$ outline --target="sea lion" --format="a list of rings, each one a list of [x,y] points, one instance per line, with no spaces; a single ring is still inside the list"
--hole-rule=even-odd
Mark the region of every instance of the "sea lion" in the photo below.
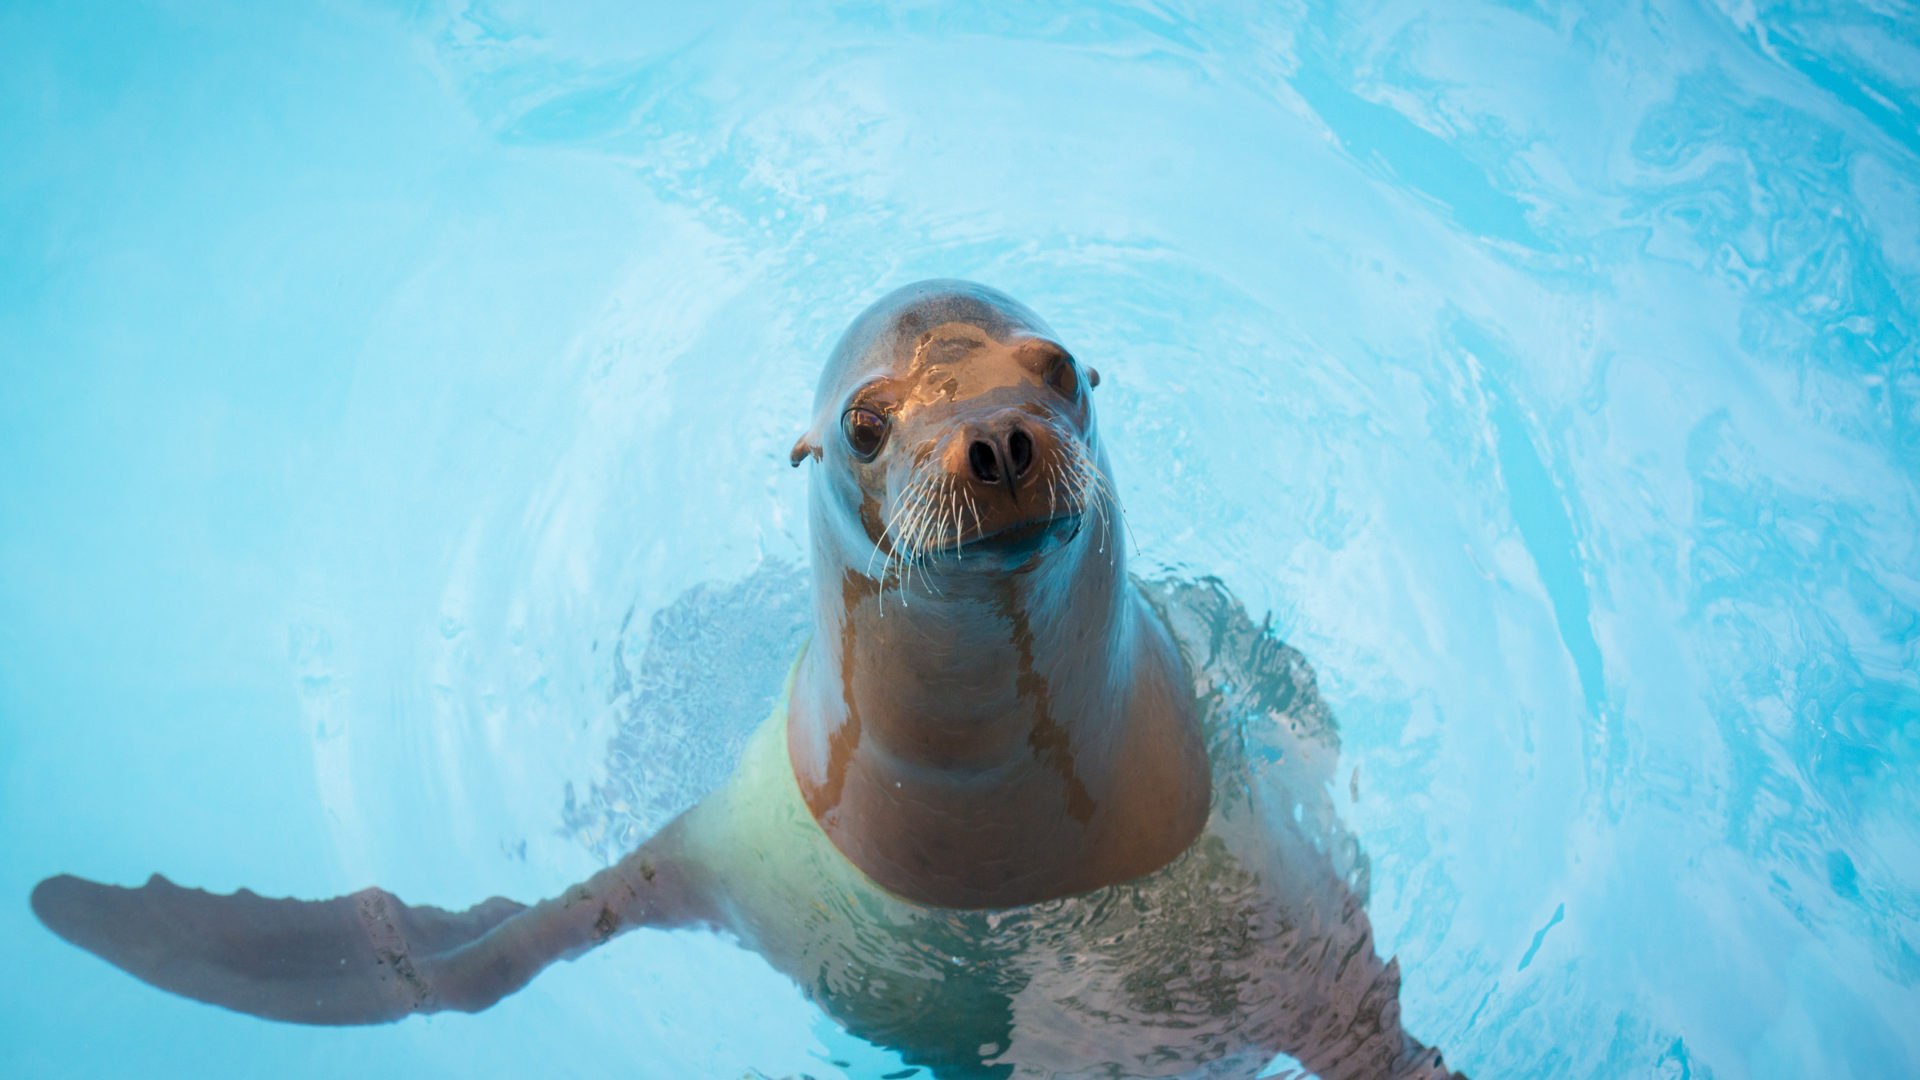
[[[811,633],[731,778],[613,866],[533,907],[496,897],[461,913],[406,905],[379,888],[323,902],[212,895],[155,878],[131,890],[60,875],[35,888],[32,907],[53,931],[162,989],[263,1017],[310,1024],[378,1024],[419,1012],[484,1009],[558,959],[571,958],[633,927],[713,927],[759,952],[851,1030],[947,1077],[1250,1075],[1284,1052],[1325,1078],[1449,1076],[1439,1057],[1400,1028],[1397,967],[1377,958],[1363,907],[1365,864],[1334,821],[1324,792],[1336,746],[1303,659],[1252,624],[1216,583],[1142,582],[1127,575],[1118,504],[1089,397],[1098,380],[1033,313],[1003,294],[972,283],[932,280],[892,292],[856,318],[830,357],[792,464],[811,462]]]

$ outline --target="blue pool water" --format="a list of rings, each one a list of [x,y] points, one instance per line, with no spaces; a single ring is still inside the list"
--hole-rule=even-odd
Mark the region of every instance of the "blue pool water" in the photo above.
[[[0,5],[0,970],[0,1075],[878,1076],[899,1059],[851,1040],[759,959],[709,935],[639,932],[548,974],[492,1011],[343,1031],[268,1024],[160,994],[53,938],[26,909],[31,883],[53,872],[321,897],[379,882],[415,903],[550,895],[596,868],[606,841],[567,799],[608,783],[608,745],[634,713],[613,672],[686,592],[803,560],[805,475],[785,467],[820,362],[850,316],[892,286],[931,275],[977,278],[1020,296],[1106,377],[1096,396],[1140,566],[1215,574],[1313,662],[1342,729],[1340,812],[1371,856],[1373,926],[1402,966],[1407,1027],[1474,1077],[1892,1077],[1920,1073],[1920,11],[1908,0],[1840,6],[1716,2],[1183,5],[1143,3],[1037,11],[954,5],[319,4]],[[696,715],[697,685],[661,715]]]

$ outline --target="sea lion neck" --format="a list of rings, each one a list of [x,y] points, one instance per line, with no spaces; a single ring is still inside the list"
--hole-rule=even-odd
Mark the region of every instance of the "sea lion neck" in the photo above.
[[[1107,719],[1126,708],[1126,679],[1113,669],[1127,660],[1136,628],[1123,590],[1124,564],[1118,551],[1095,551],[1092,540],[1081,540],[1019,572],[935,574],[930,582],[872,578],[830,557],[816,557],[816,568],[841,565],[836,577],[815,575],[816,636],[801,681],[816,716],[856,731],[863,749],[900,771],[951,787],[1006,781],[1034,763],[1031,739],[1061,744],[1056,759],[1071,760],[1075,750],[1096,766],[1106,758],[1115,727]],[[819,814],[834,811],[832,792],[824,789],[815,802]],[[1071,765],[1055,760],[1069,786],[1080,788]],[[828,787],[841,772],[830,754]],[[1073,750],[1065,745],[1066,728],[1071,728]]]

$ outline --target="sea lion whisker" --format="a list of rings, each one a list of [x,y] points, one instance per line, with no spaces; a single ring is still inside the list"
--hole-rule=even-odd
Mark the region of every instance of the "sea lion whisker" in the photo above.
[[[903,525],[903,544],[908,560],[912,561],[917,555],[920,534],[923,529],[928,511],[927,497],[931,483],[927,477],[922,476],[913,487],[910,494],[911,503]]]
[[[1076,452],[1072,477],[1077,490],[1077,495],[1085,508],[1090,508],[1093,501],[1092,496],[1100,473],[1084,452]]]
[[[1095,484],[1101,472],[1083,447],[1073,444],[1073,467],[1072,477],[1075,487],[1075,495],[1078,510],[1083,513],[1092,508],[1096,500],[1093,497]]]
[[[926,534],[923,538],[923,563],[930,562],[937,558],[939,537],[945,532],[945,516],[944,501],[946,493],[944,481],[935,485],[929,499]]]
[[[950,494],[952,511],[954,543],[954,552],[957,557],[964,543],[964,514],[961,500],[962,490],[956,482],[952,485]]]
[[[897,536],[895,527],[909,503],[904,491],[901,498],[897,499],[893,512],[882,528],[881,535],[870,555],[866,572],[871,576],[873,557],[880,552],[883,542],[887,552],[887,560],[882,567],[881,583],[883,588],[886,577],[893,564],[894,557],[898,550]]]
[[[946,557],[945,537],[955,535],[953,509],[955,504],[954,481],[952,475],[943,475],[936,489],[934,501],[936,513],[929,536],[928,557],[929,564]]]
[[[1083,454],[1071,442],[1062,449],[1058,468],[1060,482],[1070,506],[1084,467]]]
[[[1099,507],[1104,526],[1109,531],[1115,520],[1114,511],[1118,501],[1113,497],[1110,485],[1104,476],[1096,473],[1092,485],[1091,494]],[[1108,554],[1110,562],[1117,558],[1119,547],[1116,536],[1116,548]],[[1120,518],[1120,523],[1125,527],[1124,518]]]
[[[957,534],[956,549],[964,543],[966,528],[965,518],[968,507],[971,503],[971,496],[964,485],[956,483],[953,501]]]
[[[1100,485],[1105,502],[1109,504],[1117,514],[1120,522],[1135,553],[1139,551],[1137,537],[1132,533],[1131,526],[1124,505],[1119,499],[1110,478],[1103,475],[1100,478]]]
[[[929,471],[922,474],[922,482],[916,486],[916,503],[907,542],[908,551],[907,580],[902,585],[910,584],[912,573],[919,569],[922,587],[932,588],[926,572],[931,555],[928,542],[937,527],[937,494],[943,479],[942,475]]]
[[[943,474],[930,487],[925,522],[920,540],[920,564],[922,585],[939,596],[941,592],[928,570],[941,554],[936,543],[945,530],[945,514],[944,503],[951,478]]]
[[[955,492],[955,480],[950,474],[943,478],[939,491],[940,520],[936,538],[941,539],[952,534],[957,546],[958,535],[957,498]],[[944,545],[933,555],[942,558],[947,557],[948,552]],[[936,595],[940,593],[939,588],[935,586]]]
[[[888,530],[897,538],[900,534],[899,525],[904,517],[909,519],[918,505],[918,493],[926,478],[924,473],[917,472],[896,499],[894,511],[888,522]]]
[[[1109,561],[1113,561],[1113,556],[1105,547],[1106,534],[1110,525],[1110,519],[1107,513],[1107,500],[1103,496],[1102,484],[1104,477],[1083,454],[1078,461],[1079,467],[1076,477],[1079,488],[1079,497],[1083,507],[1091,510],[1097,516],[1099,528],[1097,552],[1109,555]]]
[[[899,498],[896,502],[893,512],[883,527],[882,539],[885,543],[886,558],[882,567],[876,590],[876,599],[880,616],[884,618],[885,610],[884,604],[886,585],[894,573],[899,551],[897,524],[907,504],[905,498]],[[872,564],[870,554],[869,569]]]
[[[903,607],[908,606],[904,588],[912,567],[911,537],[916,519],[923,505],[922,492],[932,480],[932,474],[925,470],[918,470],[896,499],[895,508],[884,531],[889,541],[888,557],[877,592],[877,600],[884,618],[884,594],[887,581],[892,580]]]
[[[898,563],[893,580],[896,594],[900,600],[903,608],[909,606],[906,591],[913,567],[914,553],[911,539],[921,512],[919,494],[925,479],[925,474],[916,474],[915,478],[902,493],[899,499],[897,532],[894,550]]]

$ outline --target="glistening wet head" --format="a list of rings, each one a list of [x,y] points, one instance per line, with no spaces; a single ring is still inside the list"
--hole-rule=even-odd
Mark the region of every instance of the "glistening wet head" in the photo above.
[[[1028,564],[1076,540],[1089,514],[1103,522],[1113,494],[1098,448],[1089,391],[1097,382],[1039,319],[1005,295],[968,283],[928,282],[887,296],[855,321],[822,374],[814,427],[795,447],[795,463],[811,455],[826,466],[822,494],[859,525],[848,546],[865,543],[881,576],[1005,566],[1010,557]]]

